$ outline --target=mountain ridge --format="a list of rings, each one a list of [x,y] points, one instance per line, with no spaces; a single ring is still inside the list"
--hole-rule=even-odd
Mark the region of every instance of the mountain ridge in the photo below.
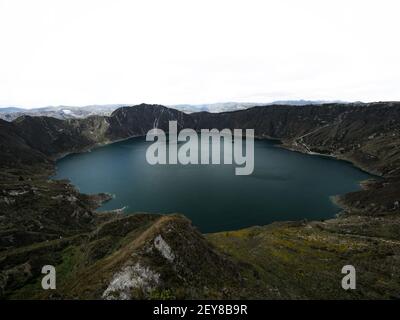
[[[133,106],[130,104],[107,104],[103,105],[71,106],[54,106],[40,107],[28,109],[23,107],[9,106],[6,107],[0,106],[0,119],[8,121],[12,121],[19,117],[24,115],[37,116],[48,116],[63,120],[68,119],[75,119],[84,118],[93,115],[109,115],[118,108],[126,106]],[[230,102],[203,104],[187,104],[167,105],[166,107],[175,109],[187,113],[192,113],[206,111],[214,113],[218,113],[228,111],[243,110],[251,107],[258,106],[283,105],[295,105],[297,106],[336,103],[341,101],[305,100],[282,100],[267,103],[251,102]]]

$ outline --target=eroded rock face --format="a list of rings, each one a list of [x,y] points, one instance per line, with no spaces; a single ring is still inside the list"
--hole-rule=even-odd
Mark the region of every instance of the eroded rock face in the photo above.
[[[113,300],[115,299],[120,300],[128,300],[132,298],[132,290],[137,289],[142,291],[147,294],[156,287],[159,283],[160,279],[160,275],[152,270],[148,267],[144,266],[137,262],[134,266],[126,266],[119,272],[114,275],[110,283],[107,288],[102,295],[102,299]]]
[[[160,234],[154,240],[154,245],[156,249],[160,252],[162,256],[170,262],[173,262],[175,258],[175,256],[170,247],[165,241]]]

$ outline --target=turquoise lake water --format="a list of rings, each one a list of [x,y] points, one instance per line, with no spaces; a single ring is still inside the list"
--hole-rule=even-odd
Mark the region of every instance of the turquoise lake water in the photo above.
[[[254,173],[248,176],[238,176],[234,174],[236,165],[148,165],[145,156],[146,150],[150,143],[143,138],[134,138],[98,148],[86,153],[69,155],[57,162],[57,173],[53,179],[69,179],[81,192],[90,194],[103,192],[112,193],[116,197],[98,209],[101,211],[125,207],[125,213],[143,212],[158,213],[182,213],[192,220],[193,224],[202,232],[212,232],[237,229],[255,225],[263,225],[275,221],[298,220],[304,219],[315,220],[331,218],[341,210],[331,202],[330,196],[342,194],[360,189],[359,182],[369,178],[368,174],[356,168],[349,163],[327,157],[307,155],[286,150],[277,146],[276,142],[265,140],[256,140],[254,154]]]

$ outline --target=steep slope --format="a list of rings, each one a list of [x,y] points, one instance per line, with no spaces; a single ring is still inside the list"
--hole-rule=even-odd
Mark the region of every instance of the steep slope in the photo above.
[[[95,116],[80,120],[63,120],[47,117],[39,117],[23,116],[12,122],[19,134],[31,148],[38,150],[49,157],[60,155],[64,153],[81,151],[88,147],[92,147],[97,144],[105,141],[104,131],[108,129],[109,125],[106,117]]]
[[[191,116],[182,112],[159,105],[147,105],[144,104],[133,107],[125,107],[117,109],[111,114],[110,119],[111,124],[108,136],[114,139],[128,138],[134,136],[145,136],[150,129],[159,128],[168,131],[168,127],[169,121],[176,120],[178,123],[178,130],[181,128],[191,128],[194,126],[194,122]]]
[[[19,167],[22,165],[31,165],[38,162],[46,161],[46,156],[39,151],[28,146],[26,142],[23,138],[18,135],[17,129],[14,124],[1,120],[0,121],[0,167],[10,167],[12,166]]]

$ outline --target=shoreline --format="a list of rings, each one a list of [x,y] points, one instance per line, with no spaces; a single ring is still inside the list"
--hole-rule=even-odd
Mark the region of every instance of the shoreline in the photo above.
[[[79,154],[83,153],[90,152],[95,149],[110,145],[116,143],[128,140],[133,138],[144,137],[143,135],[136,135],[134,136],[130,136],[130,137],[113,140],[110,140],[102,142],[95,143],[94,145],[83,148],[82,150],[65,152],[64,153],[60,153],[52,157],[51,156],[51,160],[55,161],[55,162],[60,160],[70,155],[75,154]]]
[[[318,156],[330,158],[341,161],[343,161],[347,162],[351,164],[356,168],[370,175],[381,178],[385,178],[385,176],[381,175],[383,174],[374,170],[375,169],[368,168],[351,158],[335,154],[326,154],[310,151],[305,151],[301,148],[297,148],[292,145],[287,143],[287,141],[277,139],[282,143],[278,146],[280,147],[290,151],[296,152],[313,156]]]

